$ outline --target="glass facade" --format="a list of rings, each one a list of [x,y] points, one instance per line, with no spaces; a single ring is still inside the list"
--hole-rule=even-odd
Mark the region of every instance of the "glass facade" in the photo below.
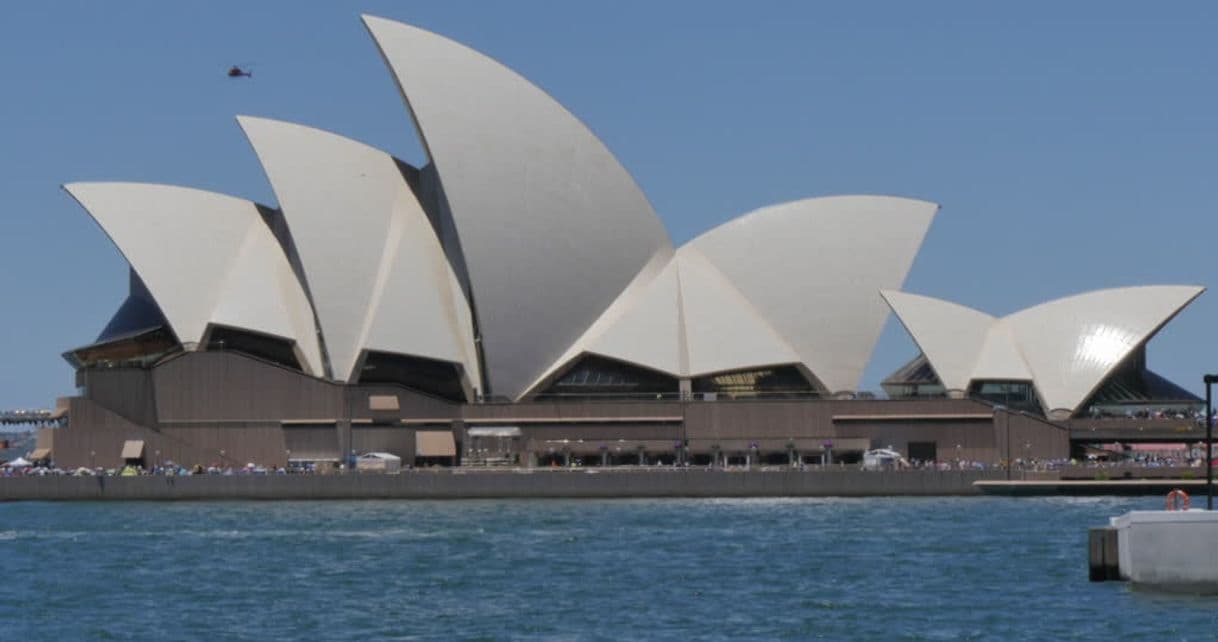
[[[235,351],[269,362],[296,370],[302,370],[300,363],[295,351],[295,345],[293,341],[281,338],[224,326],[211,326],[207,334],[206,351]]]
[[[1201,409],[1202,400],[1192,393],[1146,369],[1145,349],[1142,347],[1129,356],[1099,387],[1089,400],[1082,405],[1078,415],[1096,418],[1114,417],[1135,418],[1168,418],[1175,419],[1191,417]]]
[[[919,355],[883,381],[881,385],[888,397],[894,399],[943,397],[947,394],[945,388],[924,355]]]
[[[1043,415],[1043,410],[1034,385],[1031,381],[1009,380],[980,380],[972,382],[970,389],[970,396],[995,404],[1005,406],[1013,410],[1026,412],[1030,414]]]
[[[463,381],[463,368],[455,363],[421,357],[382,352],[370,351],[366,354],[358,379],[359,384],[382,384],[399,385],[409,389],[455,402],[463,402],[467,398]]]
[[[692,379],[692,391],[696,394],[712,393],[719,397],[731,399],[742,398],[776,398],[820,396],[821,392],[803,373],[799,368],[793,365],[784,365],[757,369],[731,371]]]
[[[614,398],[651,399],[677,396],[679,386],[677,378],[631,364],[596,355],[587,355],[559,377],[552,385],[536,397],[540,399],[550,398],[581,399]]]
[[[165,356],[182,350],[180,343],[168,328],[161,326],[123,336],[113,337],[107,340],[67,352],[62,356],[75,368],[149,367]]]

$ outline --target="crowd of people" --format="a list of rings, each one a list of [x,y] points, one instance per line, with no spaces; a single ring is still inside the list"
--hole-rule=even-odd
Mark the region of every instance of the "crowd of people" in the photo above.
[[[290,467],[262,466],[251,463],[244,466],[236,466],[214,463],[206,466],[198,465],[187,467],[168,462],[161,465],[146,467],[135,464],[127,464],[116,468],[86,467],[67,469],[56,467],[53,462],[41,462],[37,464],[20,465],[0,464],[0,477],[53,476],[92,476],[115,477],[150,476],[233,475],[264,475],[315,474],[320,471],[313,463]]]
[[[1163,407],[1153,408],[1147,407],[1111,408],[1092,406],[1087,414],[1089,419],[1134,419],[1157,420],[1193,420],[1199,424],[1203,423],[1205,415],[1204,409],[1183,407]],[[1213,421],[1214,415],[1210,415]]]

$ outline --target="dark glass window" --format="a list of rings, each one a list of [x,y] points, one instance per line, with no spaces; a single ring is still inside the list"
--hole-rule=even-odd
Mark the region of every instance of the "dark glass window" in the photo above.
[[[358,383],[399,385],[406,388],[455,402],[461,402],[467,400],[463,383],[463,369],[456,363],[420,357],[381,352],[369,351],[366,356],[358,379]]]
[[[296,370],[302,370],[295,352],[295,342],[286,339],[223,326],[213,326],[208,333],[207,351],[215,351],[226,350],[235,351]]]
[[[538,399],[553,398],[644,398],[653,399],[659,396],[676,396],[679,386],[675,377],[623,362],[595,355],[588,355],[581,359],[543,392],[538,395]]]
[[[1003,405],[1013,410],[1022,411],[1038,415],[1043,413],[1034,385],[1030,382],[1024,381],[984,380],[973,382],[970,391],[971,396],[996,404]]]
[[[728,398],[748,398],[769,397],[773,398],[819,396],[819,391],[796,366],[787,365],[760,369],[733,371],[695,378],[691,381],[693,393],[713,393]]]
[[[171,331],[165,327],[158,327],[124,336],[113,337],[107,340],[67,352],[63,356],[74,368],[115,367],[148,367],[167,355],[181,351],[181,346]]]
[[[1194,394],[1146,368],[1144,347],[1135,351],[1106,378],[1086,404],[1082,406],[1079,415],[1097,418],[1108,417],[1164,418],[1174,419],[1191,417],[1201,409],[1202,400]]]
[[[881,384],[888,397],[894,399],[903,398],[942,397],[946,395],[946,390],[924,355],[920,354],[901,368],[884,380]]]

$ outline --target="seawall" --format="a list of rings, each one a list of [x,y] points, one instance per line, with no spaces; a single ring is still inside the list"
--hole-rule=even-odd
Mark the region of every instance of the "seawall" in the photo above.
[[[795,497],[942,496],[980,494],[973,482],[1005,478],[1001,471],[754,471],[689,470],[645,471],[529,470],[479,471],[424,470],[391,475],[367,474],[329,475],[209,475],[178,477],[18,477],[0,479],[0,501],[42,500],[51,501],[110,500],[186,500],[423,499],[532,498]]]

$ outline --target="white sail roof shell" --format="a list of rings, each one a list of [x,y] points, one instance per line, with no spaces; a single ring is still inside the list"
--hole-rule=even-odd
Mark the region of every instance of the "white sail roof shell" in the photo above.
[[[332,133],[292,123],[244,116],[237,118],[254,148],[278,198],[303,266],[336,380],[357,381],[356,367],[364,350],[375,350],[461,363],[473,386],[480,380],[469,308],[435,231],[396,162],[385,152]]]
[[[1205,290],[1198,286],[1144,286],[1100,290],[1058,299],[997,319],[957,304],[928,297],[895,292],[882,293],[947,388],[966,389],[973,380],[1030,380],[1035,384],[1046,412],[1076,412],[1120,363],[1157,333],[1165,324]]]
[[[881,294],[910,334],[947,390],[967,390],[975,369],[996,321],[994,317],[965,306],[925,296],[884,289]],[[995,345],[1001,341],[999,337],[994,340]]]
[[[307,372],[321,375],[323,368],[312,311],[304,289],[280,245],[253,202],[221,194],[177,186],[133,183],[72,183],[63,187],[85,208],[118,247],[156,301],[178,339],[186,344],[202,342],[209,323],[221,324],[281,337],[295,342]]]
[[[999,321],[990,328],[977,360],[974,370],[975,377],[998,380],[1032,381],[1034,376],[1025,359],[1021,349],[1016,340],[1009,323]]]
[[[673,260],[643,286],[628,295],[624,294],[606,314],[611,318],[609,322],[601,324],[589,332],[588,339],[577,342],[559,362],[556,366],[566,363],[583,352],[593,352],[662,372],[675,375],[688,371],[688,359],[685,349],[681,289],[677,261]]]
[[[835,196],[800,200],[759,209],[702,234],[687,244],[705,256],[795,351],[800,361],[832,392],[857,390],[889,311],[877,291],[896,288],[903,283],[938,207],[935,203],[887,196]]]
[[[664,268],[644,285],[623,295],[610,309],[607,322],[598,324],[547,371],[550,375],[583,353],[594,353],[679,377],[692,377],[749,367],[799,362],[797,354],[704,256],[690,248],[681,248]]]
[[[460,242],[492,393],[515,398],[586,331],[654,258],[672,252],[665,230],[634,180],[590,130],[549,95],[503,65],[463,45],[433,33],[393,21],[365,15],[364,21],[401,89],[430,160],[436,167]]]
[[[799,355],[735,286],[696,249],[686,246],[677,251],[689,365],[682,375],[693,377],[750,367],[795,363],[800,361]]]
[[[758,210],[710,231],[678,249],[670,263],[649,279],[632,284],[597,323],[539,378],[534,387],[583,353],[595,353],[681,377],[783,364],[801,364],[832,392],[856,389],[889,311],[876,290],[903,282],[938,206],[932,203],[892,197],[844,196],[801,200]]]
[[[1181,310],[1203,292],[1205,288],[1194,286],[1146,286],[1099,290],[1059,299],[1017,312],[1004,318],[1032,372],[1047,411],[1064,409],[1072,412],[1091,395],[1109,373],[1140,345],[1144,344]]]

